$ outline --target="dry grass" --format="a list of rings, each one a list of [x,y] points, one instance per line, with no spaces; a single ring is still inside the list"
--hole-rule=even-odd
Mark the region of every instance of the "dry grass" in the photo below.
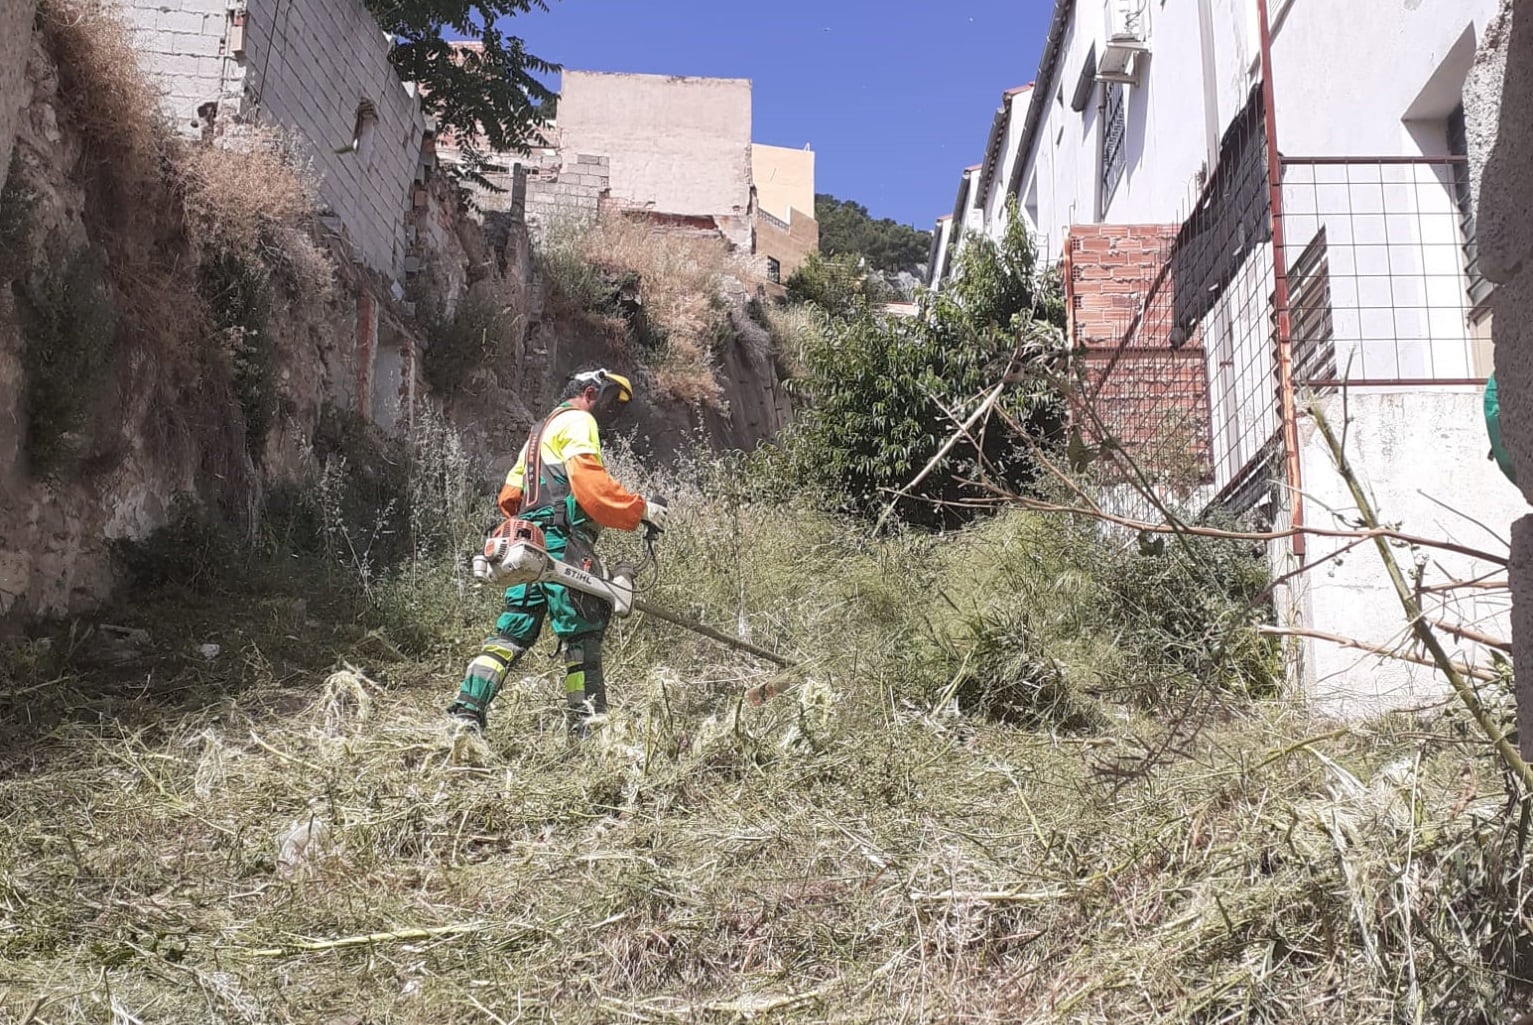
[[[626,621],[608,639],[614,712],[590,743],[571,749],[563,738],[556,664],[540,647],[498,701],[484,742],[449,732],[440,714],[496,600],[471,597],[469,618],[443,618],[444,657],[408,663],[296,580],[291,592],[139,603],[121,618],[154,633],[156,654],[108,669],[81,670],[31,646],[12,652],[0,707],[7,742],[0,771],[0,1013],[47,1022],[490,1021],[1319,1023],[1502,1022],[1523,997],[1526,854],[1494,765],[1452,713],[1339,729],[1282,703],[1240,705],[1172,761],[1136,778],[1110,779],[1102,767],[1161,736],[1157,721],[1120,707],[1086,734],[1019,728],[960,711],[906,654],[955,610],[1012,600],[989,592],[1001,566],[1034,567],[1048,535],[1016,517],[947,541],[850,542],[846,525],[818,514],[722,500],[731,468],[705,465],[683,478],[649,479],[613,452],[621,477],[677,497],[662,579],[645,595],[805,660],[785,677],[654,621]],[[1065,673],[1089,682],[1109,638],[1057,654]],[[769,681],[784,694],[760,706],[742,700],[747,687]],[[461,568],[424,587],[450,602]],[[207,640],[224,646],[211,663],[194,653]],[[1086,585],[1057,580],[1062,604]]]
[[[160,161],[170,143],[170,132],[160,112],[160,94],[141,68],[132,30],[123,19],[117,5],[94,0],[51,0],[41,6],[45,41],[58,69],[61,95],[67,100],[66,123],[81,133],[91,158],[113,163],[114,176],[124,184],[124,196],[131,196],[130,188],[158,178]]]
[[[697,406],[718,407],[724,392],[716,374],[716,347],[731,329],[724,291],[726,277],[738,271],[737,260],[723,239],[698,237],[661,229],[642,219],[611,214],[590,227],[554,227],[543,247],[545,262],[561,290],[588,309],[610,304],[614,285],[636,284],[648,337],[640,337],[641,356],[653,375],[658,390],[671,399]]]
[[[311,239],[317,184],[311,167],[299,156],[288,135],[276,129],[251,127],[221,139],[218,146],[186,146],[178,159],[184,208],[194,243],[211,251],[231,253],[281,267],[290,274],[292,292],[324,302],[334,293],[334,267]]]

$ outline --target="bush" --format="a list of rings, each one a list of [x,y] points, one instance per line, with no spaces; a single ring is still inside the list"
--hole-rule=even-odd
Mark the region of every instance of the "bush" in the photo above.
[[[236,398],[244,414],[246,450],[258,458],[276,415],[277,400],[276,349],[270,326],[272,306],[268,275],[263,269],[244,258],[226,250],[210,258],[200,269],[200,291],[216,330],[224,342]]]
[[[911,524],[927,527],[955,526],[971,520],[991,493],[977,481],[986,480],[1014,492],[1026,492],[1038,475],[1033,445],[1051,446],[1061,438],[1064,404],[1050,376],[1063,356],[1063,339],[1056,320],[1061,304],[1045,292],[1046,280],[1036,272],[1034,250],[1018,217],[1000,244],[977,237],[966,247],[951,288],[924,296],[919,317],[882,317],[859,295],[826,300],[829,326],[823,337],[805,346],[802,390],[810,404],[786,437],[783,476],[805,487],[825,487],[839,507],[865,515],[875,513],[934,459],[961,422],[1004,377],[1009,381],[998,404],[1011,423],[994,416],[951,448],[926,478],[895,506],[897,514]]]
[[[55,258],[31,272],[20,293],[22,347],[21,362],[25,377],[26,449],[32,474],[40,478],[55,475],[83,452],[83,433],[101,386],[113,367],[116,351],[116,311],[99,267],[90,253],[82,251]]]
[[[568,224],[552,225],[540,250],[541,263],[559,295],[616,331],[623,331],[640,361],[652,371],[659,393],[694,406],[717,407],[724,393],[715,373],[716,350],[733,332],[723,295],[724,277],[735,270],[729,249],[722,239],[690,237],[666,231],[641,218],[614,215],[587,226]]]
[[[422,361],[424,377],[437,395],[449,395],[475,372],[491,365],[507,351],[507,335],[510,325],[510,310],[472,290],[460,302],[450,318],[440,309],[426,318],[425,330],[427,343]]]
[[[848,317],[861,310],[879,303],[892,301],[895,297],[882,278],[855,256],[828,257],[813,252],[784,284],[788,297],[795,302],[812,304],[831,316]]]
[[[26,180],[24,167],[19,150],[13,151],[0,194],[0,281],[14,280],[26,271],[28,260],[28,243],[31,232],[31,205],[35,197]]]

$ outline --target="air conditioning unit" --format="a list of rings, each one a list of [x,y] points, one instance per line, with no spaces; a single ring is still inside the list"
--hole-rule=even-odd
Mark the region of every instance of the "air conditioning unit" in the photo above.
[[[1149,52],[1150,30],[1150,0],[1105,0],[1106,41],[1097,76],[1098,81],[1137,84],[1139,76],[1139,55]]]

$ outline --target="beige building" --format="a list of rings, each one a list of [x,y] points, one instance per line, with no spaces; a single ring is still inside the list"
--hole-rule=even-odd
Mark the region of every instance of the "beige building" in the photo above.
[[[754,144],[751,151],[752,173],[758,210],[757,229],[757,252],[765,257],[767,279],[775,283],[782,282],[801,266],[810,253],[819,252],[818,222],[815,218],[815,154],[807,147],[800,149]]]
[[[609,157],[609,196],[626,206],[662,214],[746,219],[751,211],[751,84],[749,80],[569,71],[563,72],[557,134],[566,165],[570,154]]]
[[[752,145],[752,83],[748,80],[565,70],[563,74],[557,120],[526,156],[491,155],[493,165],[504,165],[507,191],[501,198],[484,197],[483,207],[522,211],[535,234],[554,223],[590,221],[610,210],[644,215],[666,229],[721,236],[738,251],[757,256],[762,282],[777,282],[792,274],[818,246],[818,225],[814,218],[814,155],[812,151]],[[457,149],[444,144],[442,158],[451,164]]]
[[[757,200],[760,208],[781,220],[791,222],[795,210],[802,216],[815,217],[815,153],[807,147],[800,149],[754,144],[751,153],[752,179],[757,191]]]

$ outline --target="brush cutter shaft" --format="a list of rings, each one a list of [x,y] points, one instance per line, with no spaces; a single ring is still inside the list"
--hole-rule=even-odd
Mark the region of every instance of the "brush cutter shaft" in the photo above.
[[[636,571],[627,566],[618,566],[610,578],[587,572],[553,557],[546,551],[542,530],[534,524],[520,520],[509,520],[486,541],[482,555],[476,555],[472,563],[475,578],[500,586],[540,583],[555,583],[611,602],[615,617],[626,618],[635,609],[741,651],[749,653],[785,668],[791,668],[792,662],[770,651],[707,626],[694,619],[635,599],[634,578]],[[646,540],[652,545],[660,530],[649,524],[650,533]]]

